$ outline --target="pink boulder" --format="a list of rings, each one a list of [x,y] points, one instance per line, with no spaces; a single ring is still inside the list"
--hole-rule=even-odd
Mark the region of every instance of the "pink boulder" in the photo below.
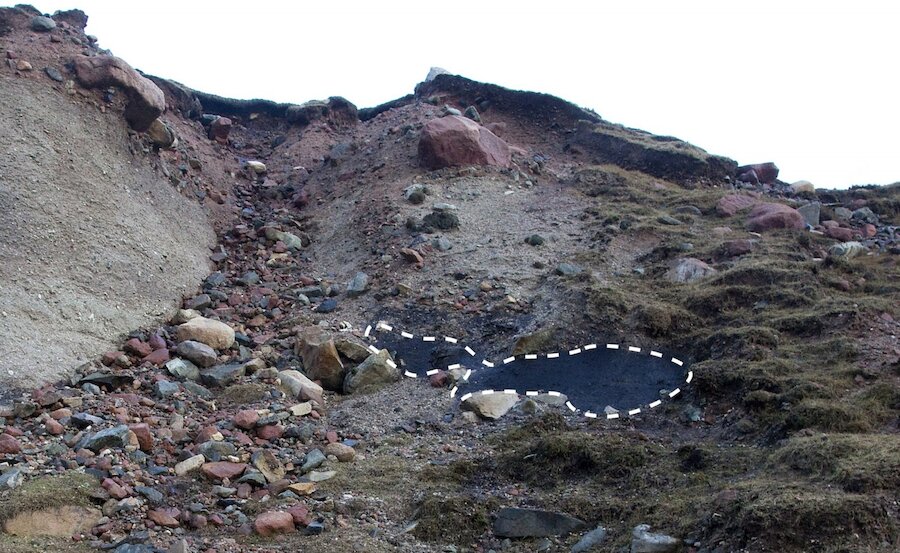
[[[779,172],[779,168],[772,162],[763,163],[743,166],[737,168],[738,179],[745,182],[768,184],[776,182]]]
[[[105,88],[111,86],[117,86],[125,92],[128,100],[124,115],[130,126],[135,130],[141,132],[147,131],[151,125],[166,109],[165,96],[162,90],[154,83],[140,74],[122,59],[111,56],[95,56],[91,57],[79,57],[74,60],[75,71],[78,81],[87,88]]]
[[[430,169],[436,169],[455,166],[478,165],[509,167],[511,160],[510,149],[506,142],[484,127],[464,117],[450,115],[429,121],[423,128],[418,147],[419,158],[423,165]]]
[[[719,200],[716,206],[716,210],[721,216],[730,217],[741,211],[748,209],[755,205],[759,201],[755,198],[750,196],[737,194],[731,194],[725,196]]]
[[[293,532],[295,529],[293,516],[289,512],[275,511],[271,511],[260,514],[254,521],[254,529],[260,535],[266,537],[271,536],[276,534]]]
[[[775,203],[764,203],[756,206],[750,213],[748,217],[747,227],[750,231],[757,232],[763,232],[778,229],[805,229],[805,221],[802,216],[797,210],[783,204]]]
[[[209,138],[223,144],[227,143],[228,137],[232,127],[232,120],[226,117],[218,117],[217,119],[213,120],[209,127],[208,134]]]

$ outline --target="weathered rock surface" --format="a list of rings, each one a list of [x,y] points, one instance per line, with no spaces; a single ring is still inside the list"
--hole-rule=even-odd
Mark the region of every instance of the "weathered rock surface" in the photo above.
[[[345,370],[333,340],[328,334],[318,327],[311,327],[301,331],[297,337],[296,352],[301,357],[306,374],[310,379],[321,381],[323,387],[330,390],[341,391],[344,379]]]
[[[507,507],[500,510],[494,523],[494,534],[499,537],[506,537],[513,538],[563,536],[575,531],[583,529],[586,525],[582,520],[560,513],[534,509],[527,509]]]
[[[763,232],[781,229],[805,229],[805,222],[803,216],[795,209],[783,204],[777,203],[762,203],[753,208],[748,217],[747,226],[748,229],[755,232]]]
[[[111,56],[95,56],[75,58],[74,65],[77,80],[87,88],[100,88],[112,86],[120,87],[125,93],[128,99],[125,111],[125,117],[131,127],[140,132],[146,132],[155,120],[164,112],[166,107],[164,93],[156,84],[141,75],[122,59]]]
[[[178,326],[176,330],[177,339],[179,342],[188,341],[198,341],[216,349],[227,349],[231,347],[235,339],[235,334],[233,329],[225,323],[203,317],[196,317]]]
[[[470,120],[460,116],[451,115],[429,121],[422,130],[418,147],[419,157],[422,164],[429,169],[437,169],[446,167],[472,165],[482,165],[508,167],[511,159],[509,146],[501,139],[485,128]]]
[[[500,418],[506,414],[510,409],[518,403],[519,398],[517,394],[497,393],[489,394],[477,393],[465,400],[461,406],[472,411],[483,418],[495,420]]]
[[[400,372],[387,350],[381,350],[378,354],[373,353],[359,365],[348,372],[343,383],[343,393],[350,393],[371,392],[390,382],[394,382],[400,378]]]

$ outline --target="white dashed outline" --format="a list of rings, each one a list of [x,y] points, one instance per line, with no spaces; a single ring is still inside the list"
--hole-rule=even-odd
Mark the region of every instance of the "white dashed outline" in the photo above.
[[[392,326],[380,320],[375,326],[367,325],[363,337],[372,338],[373,331],[395,332],[405,339],[415,339],[415,335],[409,332],[397,330]],[[509,364],[520,358],[526,360],[535,360],[541,357],[548,359],[559,359],[564,357],[559,351],[545,354],[527,354],[504,358],[500,364]],[[496,393],[524,395],[513,389],[506,389],[501,391],[487,390],[466,393],[459,398],[461,403],[476,394],[491,395]],[[644,349],[636,346],[625,346],[615,343],[606,343],[606,349],[639,354]],[[663,404],[663,399],[673,399],[682,392],[682,388],[677,388],[666,393],[666,397],[652,401],[647,405],[651,410]],[[593,343],[568,350],[567,356],[574,356],[586,351],[597,349],[597,343]],[[464,384],[468,383],[473,371],[459,363],[448,365],[448,370],[467,368],[460,381]],[[628,417],[634,417],[644,412],[640,406],[624,411]],[[620,412],[606,413],[606,420],[622,419],[624,415]],[[655,349],[645,353],[652,358],[663,360],[663,354]],[[479,364],[490,369],[498,364],[482,357]],[[669,363],[678,367],[684,367],[684,361],[672,356]],[[441,339],[445,342],[455,344],[460,343],[457,338],[444,335]],[[565,406],[572,412],[577,414],[580,410],[570,401],[566,401]],[[588,410],[581,413],[585,417],[591,419],[599,418],[597,413]],[[421,336],[422,342],[436,342],[439,338],[435,336]],[[463,350],[472,357],[478,357],[476,352],[467,344]],[[449,392],[450,398],[455,398],[459,390],[459,385],[454,385]],[[692,382],[694,374],[692,370],[688,370],[685,380],[686,385]],[[411,378],[418,378],[418,374],[404,369],[404,376]],[[562,392],[550,390],[545,394],[555,397],[563,396]],[[539,396],[540,391],[525,391],[525,397]],[[440,369],[432,369],[425,372],[428,377],[438,373]],[[378,353],[380,349],[370,344],[367,348],[374,353]],[[390,366],[396,369],[396,365],[392,360],[387,361]]]

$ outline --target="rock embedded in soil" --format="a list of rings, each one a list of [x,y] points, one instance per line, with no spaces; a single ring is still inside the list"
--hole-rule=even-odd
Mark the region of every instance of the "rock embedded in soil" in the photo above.
[[[631,553],[674,553],[680,550],[680,540],[667,535],[654,533],[649,532],[650,526],[646,524],[642,524],[637,526],[633,529],[631,547]]]
[[[133,129],[139,132],[144,132],[150,127],[154,120],[162,114],[166,107],[165,96],[161,89],[148,79],[142,76],[123,60],[112,56],[77,57],[74,61],[74,68],[78,81],[87,88],[103,88],[115,85],[123,90],[127,99],[125,118]]]
[[[176,334],[178,342],[188,341],[188,340],[201,342],[213,348],[221,350],[230,348],[233,344],[235,340],[235,333],[233,329],[224,323],[203,317],[196,317],[178,326],[176,330]]]
[[[369,276],[364,272],[357,272],[348,284],[347,287],[347,293],[349,297],[354,297],[364,294],[368,288],[369,282]]]
[[[204,463],[200,468],[204,475],[212,480],[233,480],[241,475],[246,470],[247,465],[243,463],[237,463],[226,461]]]
[[[607,535],[606,529],[602,526],[598,526],[597,528],[585,534],[571,549],[570,553],[586,553],[593,550],[597,546],[604,541]]]
[[[760,201],[754,197],[740,194],[731,194],[725,196],[718,201],[716,206],[716,210],[719,215],[727,217],[733,216],[740,212],[751,208]]]
[[[208,368],[200,371],[199,378],[201,383],[208,386],[221,387],[225,387],[246,375],[246,364],[240,363],[229,363]]]
[[[76,446],[76,449],[88,449],[96,453],[106,449],[122,449],[130,445],[137,445],[137,438],[127,425],[120,425],[85,436]]]
[[[187,459],[176,464],[174,469],[177,476],[183,476],[200,469],[206,461],[205,457],[202,455],[195,455]]]
[[[694,258],[686,258],[675,261],[670,270],[666,273],[666,277],[669,281],[677,283],[689,283],[697,281],[709,275],[713,274],[717,271],[701,260]]]
[[[781,229],[805,229],[805,222],[803,216],[795,209],[780,203],[764,203],[755,206],[748,215],[747,226],[748,230],[755,232],[763,232]]]
[[[36,16],[32,18],[30,25],[32,30],[38,32],[47,32],[51,31],[57,27],[56,22],[49,17],[43,16]]]
[[[255,520],[253,526],[256,533],[264,537],[268,537],[278,534],[293,532],[295,529],[293,516],[290,513],[281,511],[271,511],[260,514]]]
[[[473,165],[485,165],[503,167],[509,167],[511,160],[510,148],[504,141],[477,123],[457,115],[449,115],[445,117],[430,120],[422,129],[418,146],[419,159],[424,166],[431,170],[447,167]]]
[[[279,378],[281,382],[281,386],[289,393],[290,397],[303,400],[308,400],[318,404],[320,407],[324,407],[323,392],[323,388],[301,372],[291,369],[279,371]]]
[[[215,365],[218,361],[218,356],[215,350],[202,342],[188,340],[179,343],[175,350],[177,354],[199,367],[206,368]]]
[[[462,407],[470,410],[485,419],[495,420],[501,418],[518,403],[519,398],[517,394],[497,393],[490,394],[476,393],[463,402]]]
[[[326,445],[324,452],[326,456],[334,456],[341,462],[350,462],[354,460],[356,454],[355,450],[351,447],[342,443],[335,442]]]
[[[503,538],[507,537],[513,538],[563,536],[586,527],[586,522],[562,513],[533,509],[527,509],[508,507],[500,510],[494,523],[493,529],[496,536]]]

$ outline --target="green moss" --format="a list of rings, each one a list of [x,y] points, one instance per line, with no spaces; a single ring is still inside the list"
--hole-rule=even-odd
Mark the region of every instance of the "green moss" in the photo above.
[[[900,436],[889,434],[862,435],[854,434],[828,434],[819,436],[793,437],[773,454],[774,461],[801,473],[823,479],[826,483],[836,483],[846,490],[853,492],[880,490],[900,491]]]
[[[263,400],[267,396],[268,388],[262,384],[254,383],[241,384],[230,386],[224,390],[221,397],[228,402],[237,405],[243,405],[252,403]]]
[[[417,510],[415,527],[411,533],[423,541],[467,546],[476,541],[489,529],[490,523],[489,513],[497,507],[496,501],[479,499],[467,496],[453,496],[449,497],[430,497],[424,500]]]
[[[94,478],[83,473],[71,471],[59,476],[50,476],[37,478],[27,481],[22,485],[9,493],[5,498],[0,499],[0,524],[20,513],[37,511],[66,506],[91,506],[90,496],[98,487],[98,481]]]
[[[846,432],[870,432],[874,429],[876,415],[863,409],[863,406],[858,404],[851,405],[831,400],[809,399],[802,401],[792,408],[787,420],[789,427],[796,430],[808,428],[813,428],[825,431]]]

